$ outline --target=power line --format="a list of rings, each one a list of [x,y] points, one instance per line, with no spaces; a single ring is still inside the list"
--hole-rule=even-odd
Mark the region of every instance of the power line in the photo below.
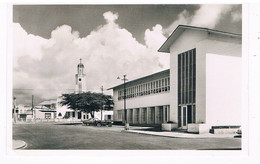
[[[23,88],[13,88],[13,90],[76,90],[74,89],[37,89]]]

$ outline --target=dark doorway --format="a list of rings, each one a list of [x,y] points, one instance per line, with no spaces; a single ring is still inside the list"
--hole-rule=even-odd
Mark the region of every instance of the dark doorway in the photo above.
[[[178,106],[178,127],[181,127],[181,119],[182,121],[181,116],[181,106]]]
[[[78,112],[78,119],[81,119],[82,115],[81,112]]]

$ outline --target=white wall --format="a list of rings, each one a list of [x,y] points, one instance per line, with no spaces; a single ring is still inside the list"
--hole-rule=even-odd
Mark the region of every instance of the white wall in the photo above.
[[[107,111],[103,110],[102,113],[102,120],[105,120],[105,116],[107,115],[111,115],[111,116],[113,120],[113,111]],[[94,112],[94,117],[99,119],[100,121],[101,119],[101,111],[97,112]],[[89,118],[91,118],[90,114],[89,113]]]
[[[165,105],[169,105],[170,103],[170,92],[168,91],[169,92],[164,92],[153,94],[141,96],[133,98],[126,99],[126,108],[129,109],[144,107],[160,106]],[[124,101],[123,99],[119,101],[118,100],[118,90],[114,90],[113,94],[114,104],[114,120],[117,120],[117,110],[121,110],[124,109]]]
[[[51,119],[54,119],[54,116],[55,112],[42,112],[39,110],[35,110],[35,114],[36,114],[35,118],[38,119],[45,119],[45,113],[51,113]]]
[[[203,31],[190,30],[186,29],[172,45],[170,49],[170,79],[171,87],[170,102],[171,110],[170,115],[171,121],[177,122],[177,113],[178,109],[177,108],[177,101],[178,101],[177,97],[178,85],[177,58],[178,54],[182,53],[191,49],[196,48],[196,123],[206,123],[206,115],[211,113],[206,113],[207,103],[207,94],[210,92],[212,95],[212,90],[207,91],[208,88],[206,88],[208,75],[206,71],[210,66],[206,67],[206,54],[211,53],[218,54],[224,56],[228,56],[241,57],[241,38],[237,38],[220,35],[210,33]],[[207,122],[209,121],[207,118]]]
[[[206,56],[206,68],[207,66],[206,73],[206,123],[210,125],[241,125],[241,95],[241,90],[242,88],[241,83],[242,79],[241,72],[241,58],[239,57],[218,55],[216,54],[209,54],[209,52]]]
[[[170,49],[170,80],[171,87],[173,90],[171,88],[170,102],[170,120],[176,122],[178,121],[178,107],[177,109],[178,103],[178,67],[177,69],[178,63],[178,54],[185,52],[192,49],[196,48],[196,60],[197,58],[196,73],[197,79],[201,79],[196,81],[196,98],[199,97],[205,97],[205,89],[203,89],[205,85],[204,83],[205,75],[205,66],[204,53],[205,55],[204,48],[204,44],[200,44],[201,42],[207,38],[207,33],[206,33],[202,31],[197,31],[186,29],[180,36],[173,44]],[[196,122],[200,121],[204,121],[205,123],[205,114],[197,114],[199,113],[203,113],[205,110],[205,103],[204,98],[202,99],[196,99],[196,111],[197,109],[196,116]],[[199,90],[197,89],[200,88]]]

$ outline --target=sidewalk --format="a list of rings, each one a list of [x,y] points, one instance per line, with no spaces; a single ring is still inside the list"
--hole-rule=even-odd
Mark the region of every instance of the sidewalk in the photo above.
[[[165,137],[176,138],[235,138],[233,137],[237,134],[213,134],[209,133],[203,134],[194,134],[190,133],[178,132],[170,131],[172,132],[162,131],[151,131],[143,129],[136,129],[132,127],[128,130],[122,130],[122,132],[128,133],[132,133],[148,135],[157,136]]]
[[[13,140],[13,150],[21,149],[26,147],[27,145],[24,141],[20,140]]]

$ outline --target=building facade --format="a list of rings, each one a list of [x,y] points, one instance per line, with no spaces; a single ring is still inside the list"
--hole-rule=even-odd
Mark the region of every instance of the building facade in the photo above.
[[[127,122],[131,124],[140,124],[153,125],[160,124],[169,120],[170,102],[169,95],[170,97],[170,70],[167,70],[160,72],[128,82],[125,84],[126,92],[127,119]],[[114,122],[124,122],[125,118],[124,109],[124,84],[117,86],[109,89],[113,89],[114,113],[113,112],[114,118]]]
[[[144,104],[148,107],[153,107],[154,105],[167,106],[168,111],[167,116],[167,120],[171,121],[176,124],[176,128],[181,129],[185,129],[191,132],[199,132],[206,131],[213,126],[232,126],[241,125],[241,108],[242,70],[242,35],[236,34],[204,28],[189,26],[179,25],[162,45],[158,51],[160,52],[169,53],[170,57],[169,84],[170,91],[162,94],[162,98],[158,95],[154,93],[154,97],[147,96],[147,100],[138,102],[142,99],[135,98],[127,100],[127,110],[133,110],[143,108]],[[115,107],[114,112],[118,113],[123,107],[122,101],[116,100],[122,89],[122,85],[113,88]],[[140,116],[128,111],[129,118],[133,117],[134,121]],[[120,119],[117,115],[113,119]],[[148,118],[154,116],[148,114]],[[161,122],[155,121],[154,124]],[[137,80],[139,84],[142,81]]]

